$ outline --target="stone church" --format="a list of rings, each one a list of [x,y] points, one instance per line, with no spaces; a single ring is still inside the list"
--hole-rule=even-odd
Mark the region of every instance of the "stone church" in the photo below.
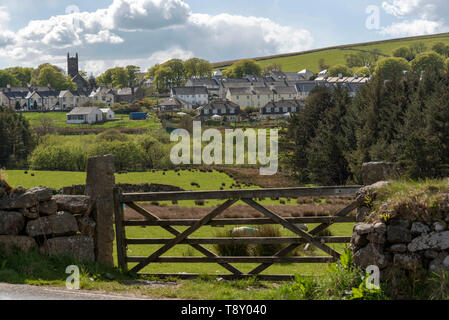
[[[87,81],[79,74],[78,54],[77,52],[75,57],[70,57],[70,55],[68,52],[67,57],[67,74],[71,77],[72,81],[76,83],[79,92],[80,91],[88,92],[92,89]]]

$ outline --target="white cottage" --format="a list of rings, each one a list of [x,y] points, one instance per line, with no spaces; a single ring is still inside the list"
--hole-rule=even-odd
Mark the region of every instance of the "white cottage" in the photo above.
[[[115,119],[115,115],[114,110],[113,112],[111,108],[102,108],[99,110],[103,113],[103,117],[104,121],[113,121]]]
[[[67,121],[65,121],[69,124],[92,124],[105,121],[103,119],[103,115],[102,111],[98,108],[94,107],[75,107],[71,112],[67,114]]]

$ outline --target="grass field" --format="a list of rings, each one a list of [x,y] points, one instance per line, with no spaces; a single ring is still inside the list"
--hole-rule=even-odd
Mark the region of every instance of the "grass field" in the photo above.
[[[395,49],[404,46],[409,46],[418,42],[424,42],[429,49],[437,42],[441,42],[449,44],[449,34],[443,34],[441,35],[427,36],[390,40],[377,42],[370,44],[365,44],[361,45],[357,44],[345,46],[342,48],[332,48],[317,50],[314,52],[302,54],[302,53],[287,55],[256,58],[256,59],[263,68],[268,65],[274,63],[281,64],[283,72],[297,72],[306,68],[316,73],[319,72],[319,60],[324,58],[327,65],[345,64],[345,55],[358,52],[346,49],[357,49],[370,51],[377,48],[382,54],[391,55]],[[217,67],[223,68],[228,66],[231,64],[224,62],[214,63],[214,67],[219,68]]]
[[[229,271],[216,264],[186,264],[154,263],[143,269],[140,273],[181,273],[218,274],[229,274]],[[299,274],[305,276],[316,276],[323,275],[328,269],[328,264],[279,264],[271,266],[261,274],[279,274],[283,275],[294,274]],[[138,227],[126,227],[127,238],[133,239],[152,238],[173,238],[173,236],[161,228],[157,227],[142,228]],[[198,257],[203,255],[187,245],[178,245],[162,256],[165,257]],[[128,256],[143,256],[147,257],[161,247],[160,245],[130,245],[128,249]],[[232,227],[220,228],[215,228],[208,226],[204,226],[196,232],[189,238],[212,238],[217,236],[217,232],[233,229]],[[336,224],[330,228],[334,236],[351,236],[354,224],[348,223],[343,224]],[[247,273],[259,265],[257,264],[233,264],[240,270]],[[342,253],[347,245],[343,244],[330,244],[329,246]],[[318,256],[325,255],[321,250],[306,253],[309,256]],[[282,229],[282,236],[287,237],[294,237],[295,235],[288,230]],[[209,250],[214,251],[213,245],[205,245]],[[309,225],[309,229],[313,229],[316,225]],[[176,228],[182,232],[186,228]],[[136,264],[129,263],[130,268]]]
[[[43,113],[31,112],[29,113],[23,113],[24,117],[29,120],[31,126],[38,126],[43,119],[50,119],[56,128],[73,128],[77,129],[96,128],[112,128],[135,129],[146,129],[157,128],[161,127],[160,123],[154,118],[146,120],[138,121],[134,121],[129,119],[129,115],[116,115],[117,121],[112,121],[98,124],[88,125],[82,125],[66,124],[66,112],[47,112]]]

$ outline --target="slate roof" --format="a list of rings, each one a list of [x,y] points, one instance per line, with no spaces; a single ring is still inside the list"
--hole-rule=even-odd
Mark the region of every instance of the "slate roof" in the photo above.
[[[97,110],[100,110],[96,107],[76,107],[68,114],[71,115],[87,115]]]
[[[192,87],[178,87],[172,88],[173,95],[207,95],[208,93],[207,88],[203,86],[196,86]]]

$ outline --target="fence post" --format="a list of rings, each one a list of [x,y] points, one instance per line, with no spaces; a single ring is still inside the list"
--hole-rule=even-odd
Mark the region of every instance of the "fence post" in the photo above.
[[[89,158],[87,165],[86,193],[95,203],[93,216],[96,222],[95,239],[95,251],[96,261],[108,266],[114,266],[113,254],[114,232],[113,224],[114,200],[113,193],[115,185],[115,175],[114,158],[111,154],[105,156],[101,156]]]

